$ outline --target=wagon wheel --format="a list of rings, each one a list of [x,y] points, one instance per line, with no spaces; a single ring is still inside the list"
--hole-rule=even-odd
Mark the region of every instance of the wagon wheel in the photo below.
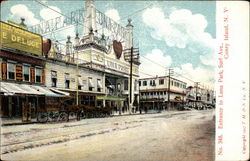
[[[59,116],[58,120],[61,121],[66,121],[68,118],[68,114],[67,113],[63,111],[63,112],[60,113]]]
[[[84,111],[82,109],[80,112],[80,117],[81,119],[85,119],[86,117],[86,115]]]
[[[48,121],[48,116],[47,112],[40,112],[39,114],[38,112],[37,121],[43,123]]]
[[[51,111],[48,115],[51,120],[53,121],[57,121],[59,117],[59,112],[57,111]]]

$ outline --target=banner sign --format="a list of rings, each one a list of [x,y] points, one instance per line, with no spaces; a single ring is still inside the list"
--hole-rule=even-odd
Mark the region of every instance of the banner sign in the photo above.
[[[96,99],[99,100],[105,100],[118,101],[124,101],[127,99],[123,97],[117,97],[103,96],[97,96]]]
[[[39,35],[28,31],[11,25],[3,22],[0,22],[0,34],[1,32],[0,41],[0,46],[9,47],[7,48],[12,48],[29,53],[35,54],[38,55],[42,55],[42,37]]]

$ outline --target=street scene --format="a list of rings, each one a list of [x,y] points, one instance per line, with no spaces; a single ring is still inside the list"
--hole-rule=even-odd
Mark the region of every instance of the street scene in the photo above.
[[[199,160],[209,161],[214,160],[214,137],[215,133],[214,126],[214,110],[195,110],[191,111],[175,111],[159,113],[138,115],[121,116],[106,118],[89,119],[78,121],[73,121],[68,123],[34,124],[18,126],[6,126],[2,127],[3,132],[1,140],[2,140],[2,160],[16,160],[16,158],[22,158],[19,160],[85,160],[89,161],[96,160],[153,160],[176,161],[182,160],[189,161],[201,161]]]
[[[214,79],[215,27],[215,2],[203,2],[143,1],[96,1],[92,0],[72,1],[61,1],[34,0],[30,1],[1,1],[1,11],[0,66],[0,106],[1,128],[1,160],[123,160],[163,160],[210,161],[214,160],[216,92],[214,88]]]

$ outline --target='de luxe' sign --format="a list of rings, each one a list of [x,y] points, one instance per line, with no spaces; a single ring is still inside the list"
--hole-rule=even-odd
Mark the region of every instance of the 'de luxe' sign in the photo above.
[[[0,22],[0,34],[1,32],[0,41],[0,45],[5,47],[12,48],[29,53],[35,54],[38,55],[42,55],[42,37],[39,35],[20,28],[14,26],[3,22]]]

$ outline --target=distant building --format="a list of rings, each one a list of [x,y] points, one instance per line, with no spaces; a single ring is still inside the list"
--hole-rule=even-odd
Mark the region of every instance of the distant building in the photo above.
[[[210,107],[214,107],[215,105],[215,94],[213,90],[208,89],[197,86],[189,86],[188,88],[187,86],[186,101],[186,105],[193,108],[200,109],[204,109],[209,106]]]
[[[158,77],[144,78],[139,80],[140,96],[140,104],[142,108],[146,108],[149,110],[154,109],[152,110],[172,109],[176,109],[180,107],[186,100],[186,83],[177,79],[170,77],[170,83],[169,81],[169,77],[167,76],[161,76],[163,77]],[[168,101],[168,97],[169,95],[169,99]]]

